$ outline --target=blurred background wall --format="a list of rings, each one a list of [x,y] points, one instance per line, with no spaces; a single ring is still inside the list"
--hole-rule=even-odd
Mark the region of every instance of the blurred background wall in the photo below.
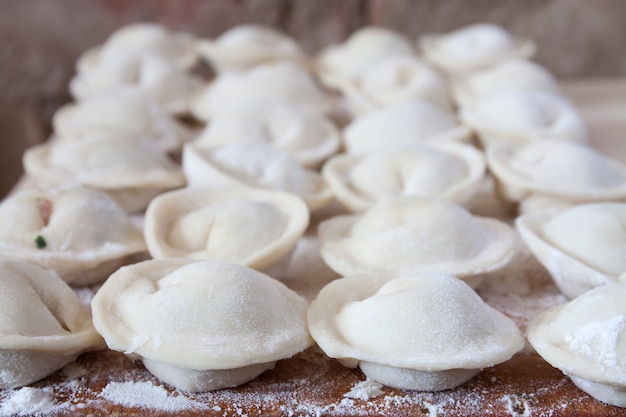
[[[314,53],[322,46],[343,40],[350,33],[363,25],[378,25],[395,29],[416,39],[420,34],[446,32],[471,23],[483,21],[502,25],[518,36],[530,38],[538,43],[538,52],[535,59],[560,78],[619,77],[626,75],[626,0],[289,0],[0,0],[0,144],[5,150],[0,157],[1,172],[6,172],[23,148],[44,139],[49,129],[51,114],[62,104],[71,100],[66,86],[74,71],[73,65],[80,53],[89,47],[103,42],[110,33],[121,26],[134,21],[157,21],[173,29],[188,30],[200,37],[215,37],[230,27],[241,23],[254,22],[279,28],[298,40],[309,53]],[[17,121],[31,126],[6,128],[4,123]],[[14,140],[16,131],[30,133],[19,141]],[[18,147],[13,152],[6,151],[7,146]]]

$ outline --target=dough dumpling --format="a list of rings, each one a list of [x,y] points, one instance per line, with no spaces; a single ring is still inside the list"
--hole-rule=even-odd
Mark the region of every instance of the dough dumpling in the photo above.
[[[415,56],[415,50],[409,39],[394,31],[380,27],[368,26],[355,31],[345,42],[328,46],[321,51],[316,60],[318,74],[324,83],[331,87],[337,87],[346,80],[363,71],[385,58],[396,56]]]
[[[526,144],[532,142],[553,139],[583,143],[588,141],[586,124],[577,110],[562,96],[553,92],[534,90],[506,90],[499,93],[488,95],[471,107],[461,109],[459,115],[462,122],[475,131],[479,141],[484,149],[494,144]]]
[[[243,24],[229,29],[214,41],[201,39],[198,43],[198,52],[220,73],[235,71],[245,71],[264,63],[279,61],[293,61],[302,65],[306,64],[307,58],[296,41],[281,33],[269,27],[251,24]]]
[[[425,35],[418,40],[425,58],[449,74],[455,75],[461,73],[467,73],[488,67],[508,59],[519,58],[530,58],[534,53],[536,48],[534,42],[516,39],[503,28],[496,25],[485,23],[478,23],[463,27],[454,31],[441,35]]]
[[[414,56],[402,56],[387,57],[342,82],[338,85],[338,89],[344,94],[348,105],[354,117],[363,115],[375,110],[413,99],[417,99],[431,103],[445,111],[451,111],[452,106],[448,96],[448,90],[446,80],[425,62]]]
[[[271,369],[276,361],[290,357],[312,345],[306,323],[307,302],[278,281],[242,265],[218,261],[195,261],[176,259],[147,261],[119,269],[105,283],[91,302],[94,325],[111,349],[139,355],[148,369],[160,379],[180,389],[188,391],[203,391],[236,386],[253,379],[266,370]]]
[[[55,274],[24,261],[0,259],[0,368],[0,389],[15,388],[40,380],[73,361],[83,352],[104,348],[104,343],[93,327],[89,312],[80,302],[72,289]]]
[[[545,311],[533,319],[528,328],[527,335],[529,342],[546,361],[570,377],[574,384],[600,401],[621,407],[626,407],[626,303],[626,283],[619,283],[592,289],[567,303],[556,306]]]
[[[251,141],[260,141],[268,144],[291,155],[303,165],[309,168],[317,168],[326,159],[337,152],[341,144],[339,131],[332,121],[323,115],[304,111],[286,106],[277,106],[272,108],[222,114],[218,113],[194,142],[204,147],[211,147]]]
[[[264,63],[245,72],[232,72],[219,74],[216,79],[199,92],[192,104],[192,114],[200,120],[208,121],[221,112],[237,111],[242,108],[266,108],[277,105],[285,105],[307,111],[328,114],[334,110],[332,102],[325,92],[319,88],[312,76],[303,67],[291,62]]]
[[[544,68],[531,61],[519,59],[505,61],[486,69],[457,76],[451,80],[451,89],[455,100],[459,107],[471,107],[488,96],[506,91],[527,90],[539,90],[559,94],[560,89],[556,80],[552,74]]]
[[[322,222],[318,228],[321,254],[326,263],[341,275],[348,275],[370,273],[394,275],[423,272],[437,272],[453,274],[465,279],[501,268],[509,262],[515,250],[512,230],[506,224],[494,219],[475,217],[458,205],[441,199],[418,197],[398,197],[382,201],[360,215],[341,215]]]
[[[584,145],[561,140],[547,140],[530,143],[524,146],[496,145],[487,150],[487,159],[489,167],[498,182],[501,195],[510,201],[519,202],[527,199],[532,196],[546,196],[572,203],[582,203],[604,201],[616,201],[626,198],[626,166],[619,161],[611,159]]]
[[[9,197],[0,204],[0,251],[4,257],[24,260],[56,272],[64,281],[74,285],[83,285],[95,283],[103,280],[114,270],[134,257],[142,254],[147,250],[141,232],[132,222],[130,218],[118,204],[106,193],[92,189],[78,187],[55,190],[25,190]]]
[[[295,195],[278,191],[245,189],[239,188],[219,191],[200,188],[186,188],[159,195],[151,202],[146,212],[144,227],[144,234],[151,256],[156,259],[169,258],[215,259],[239,263],[258,269],[268,267],[292,249],[304,232],[308,224],[309,214],[306,204]]]
[[[444,198],[461,205],[468,205],[479,190],[485,171],[485,163],[481,153],[472,146],[455,143],[442,143],[429,145],[418,145],[382,150],[376,150],[355,155],[344,154],[333,157],[325,164],[322,173],[324,177],[333,190],[337,199],[352,212],[364,211],[383,199],[411,195]]]
[[[184,147],[183,154],[183,169],[189,185],[217,189],[221,188],[246,187],[280,190],[286,191],[297,195],[304,199],[311,211],[318,209],[330,202],[332,198],[332,192],[321,176],[316,172],[305,168],[287,153],[277,150],[262,141],[238,143],[210,148],[205,148],[196,144],[189,144]]]
[[[378,149],[388,149],[394,147],[412,145],[427,142],[464,141],[469,140],[470,132],[466,127],[461,126],[453,114],[443,110],[432,104],[421,100],[409,100],[374,111],[354,120],[345,128],[343,133],[344,147],[347,153],[353,154]]]
[[[56,112],[53,118],[54,137],[61,140],[79,138],[94,133],[110,130],[128,132],[137,136],[146,136],[158,144],[160,148],[167,152],[180,150],[183,144],[190,139],[191,133],[184,125],[168,114],[161,105],[151,100],[144,94],[138,91],[129,90],[107,94],[82,102],[69,104],[64,106]]]
[[[369,379],[397,388],[430,391],[436,391],[454,388],[477,374],[482,368],[506,361],[525,346],[523,335],[512,320],[490,307],[465,283],[451,275],[431,274],[413,274],[390,277],[371,275],[352,275],[332,282],[326,286],[312,303],[308,313],[309,327],[313,338],[328,356],[339,359],[345,366],[360,367]]]
[[[148,52],[141,53],[130,51],[113,55],[100,60],[94,65],[85,70],[80,70],[70,81],[69,88],[74,100],[81,101],[116,92],[135,91],[144,94],[150,99],[159,103],[171,114],[188,114],[192,96],[198,92],[202,85],[200,78],[182,69],[173,62],[160,55]]]
[[[143,210],[154,196],[165,190],[182,186],[185,182],[183,173],[150,138],[135,135],[128,132],[112,131],[102,131],[67,141],[61,141],[43,144],[29,149],[25,152],[23,160],[25,171],[40,184],[45,185],[60,186],[78,184],[107,191],[129,212]]]
[[[626,278],[626,203],[596,203],[576,206],[559,212],[546,211],[527,214],[520,217],[516,220],[517,227],[530,249],[548,270],[563,293],[571,299],[597,286],[615,283],[621,278]]]

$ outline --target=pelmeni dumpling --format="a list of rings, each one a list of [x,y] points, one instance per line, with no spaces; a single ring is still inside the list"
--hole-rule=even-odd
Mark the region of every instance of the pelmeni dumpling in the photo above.
[[[337,87],[343,82],[385,58],[395,56],[415,56],[415,50],[408,38],[398,33],[381,27],[368,26],[355,31],[344,43],[327,46],[321,51],[316,60],[316,65],[318,74],[324,83],[331,87]]]
[[[151,139],[134,135],[128,132],[110,131],[103,131],[72,140],[43,144],[29,149],[25,152],[23,160],[26,173],[34,178],[39,184],[57,186],[80,184],[106,191],[114,197],[127,211],[131,212],[143,210],[154,196],[165,190],[182,186],[185,182],[183,173]]]
[[[91,303],[94,325],[111,349],[139,355],[147,369],[161,380],[185,391],[206,391],[237,386],[255,378],[263,372],[274,367],[276,361],[290,357],[313,344],[307,329],[306,318],[307,302],[278,281],[242,265],[218,261],[194,261],[177,259],[147,261],[122,268],[108,278]]]
[[[570,377],[576,386],[600,401],[621,407],[626,407],[626,302],[626,283],[619,283],[593,289],[566,303],[553,307],[534,318],[527,330],[527,338],[539,355],[552,365]]]
[[[330,119],[320,114],[308,112],[299,109],[286,106],[273,106],[267,109],[250,109],[239,112],[217,114],[194,142],[199,146],[210,147],[253,141],[259,141],[267,143],[273,147],[289,154],[307,168],[317,168],[326,159],[337,152],[341,144],[340,134],[338,129]]]
[[[499,269],[508,263],[514,255],[515,247],[512,230],[508,225],[495,219],[475,217],[458,205],[441,199],[420,197],[399,197],[384,200],[360,215],[340,215],[324,221],[318,227],[321,254],[325,262],[342,276],[369,273],[391,275],[430,272],[453,274],[465,279],[475,278],[479,274]]]
[[[103,348],[105,343],[93,327],[89,312],[81,303],[71,288],[53,273],[23,261],[0,259],[0,368],[0,389],[15,388],[30,384],[51,374],[74,360],[82,353]]]
[[[514,59],[502,62],[482,70],[459,75],[451,79],[451,90],[455,100],[459,107],[472,107],[488,96],[506,91],[529,90],[539,90],[559,94],[560,89],[556,80],[552,74],[544,68],[530,60]]]
[[[207,121],[217,114],[223,112],[238,111],[242,108],[266,108],[277,105],[284,105],[301,109],[307,111],[328,114],[334,110],[332,101],[316,84],[312,76],[302,67],[292,62],[276,62],[259,65],[245,72],[236,72],[222,73],[211,83],[201,90],[192,103],[192,112],[198,119]]]
[[[378,150],[357,154],[341,154],[330,159],[323,167],[322,174],[334,192],[336,198],[352,212],[363,212],[378,202],[388,198],[411,195],[444,198],[461,205],[468,205],[479,190],[485,173],[485,163],[481,152],[470,145],[451,142],[425,145],[418,145]]]
[[[193,36],[185,32],[173,32],[158,24],[144,22],[130,24],[122,27],[109,36],[104,44],[88,50],[77,60],[77,71],[80,73],[91,70],[105,60],[112,59],[116,56],[120,55],[149,53],[158,55],[182,69],[188,69],[195,65],[198,59]]]
[[[74,78],[70,81],[69,88],[72,95],[78,102],[110,93],[129,90],[142,92],[150,99],[159,103],[169,112],[173,114],[189,114],[190,100],[202,87],[202,83],[199,77],[187,72],[162,56],[150,52],[138,53],[129,52],[116,54],[101,60],[95,65],[86,70],[79,71]]]
[[[144,224],[144,236],[151,255],[154,259],[169,258],[215,259],[243,264],[256,269],[262,269],[270,266],[294,247],[308,225],[309,213],[306,204],[296,196],[285,192],[239,188],[220,190],[196,188],[187,188],[158,195],[147,208]]]
[[[53,118],[54,137],[62,140],[80,137],[105,130],[125,131],[137,136],[145,135],[156,142],[162,149],[168,152],[178,150],[190,139],[191,133],[185,126],[174,118],[158,103],[151,100],[142,92],[134,90],[125,90],[102,95],[89,100],[68,104],[59,109]]]
[[[558,139],[582,143],[587,143],[587,130],[586,125],[579,112],[565,99],[561,95],[551,92],[535,90],[512,90],[486,96],[474,106],[461,109],[459,115],[462,122],[475,131],[480,142],[484,148],[496,143],[502,143],[523,144],[539,140]]]
[[[260,64],[277,61],[293,61],[302,65],[306,65],[308,59],[296,41],[272,28],[253,24],[243,24],[230,29],[214,40],[198,40],[198,52],[205,59],[220,73],[235,71],[245,71]]]
[[[381,149],[418,144],[424,142],[468,141],[471,133],[466,127],[461,126],[453,114],[443,110],[430,103],[419,100],[409,100],[374,111],[354,120],[345,128],[343,133],[344,147],[347,153],[353,154]]]
[[[508,59],[521,58],[530,58],[534,53],[536,48],[533,42],[515,38],[503,28],[496,25],[485,23],[479,23],[470,25],[442,35],[430,35],[422,36],[419,40],[420,46],[425,58],[449,74],[467,73],[488,67]]]
[[[143,255],[146,249],[142,234],[119,205],[107,193],[87,188],[68,188],[56,190],[25,190],[10,196],[0,204],[0,251],[4,257],[22,259],[54,271],[65,281],[73,285],[86,285],[104,280],[109,274],[134,256]]]
[[[523,335],[512,320],[489,306],[465,283],[451,275],[433,274],[412,274],[392,277],[369,275],[353,275],[332,282],[323,289],[312,303],[308,313],[308,321],[311,334],[322,350],[330,357],[339,359],[346,366],[359,367],[369,379],[395,388],[428,391],[438,391],[454,388],[479,373],[481,369],[506,361],[525,346]]]
[[[189,185],[216,189],[238,187],[249,187],[282,190],[298,195],[304,200],[311,211],[318,209],[330,202],[332,198],[332,192],[321,176],[315,171],[306,169],[287,153],[278,150],[263,142],[256,141],[238,143],[210,148],[206,148],[193,144],[186,145],[183,150],[183,169]]]
[[[418,99],[429,102],[446,111],[451,111],[452,107],[448,94],[447,83],[441,75],[426,63],[415,56],[401,55],[384,58],[338,84],[338,88],[345,96],[349,109],[355,117],[366,114],[372,111],[412,99]]]
[[[556,284],[569,299],[574,298],[592,288],[617,282],[620,278],[626,281],[626,203],[597,203],[576,206],[560,212],[541,211],[524,215],[516,220],[517,228],[530,249],[551,274]]]
[[[530,143],[524,146],[494,145],[488,149],[487,156],[489,168],[498,181],[500,194],[510,201],[519,202],[537,196],[546,196],[569,203],[582,203],[602,201],[616,201],[626,198],[626,166],[619,161],[613,160],[584,145],[566,141],[554,140],[547,140]]]

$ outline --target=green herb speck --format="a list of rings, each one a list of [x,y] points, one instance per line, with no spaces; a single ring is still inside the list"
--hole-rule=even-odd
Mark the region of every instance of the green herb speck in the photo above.
[[[36,245],[38,249],[44,249],[47,245],[47,244],[44,238],[40,235],[38,235],[35,240]]]

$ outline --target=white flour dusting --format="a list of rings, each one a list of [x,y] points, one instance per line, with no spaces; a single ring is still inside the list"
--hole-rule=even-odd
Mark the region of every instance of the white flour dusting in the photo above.
[[[368,400],[379,396],[383,394],[382,389],[383,385],[377,382],[369,380],[358,382],[348,393],[344,394],[344,397],[354,399]]]
[[[128,381],[124,382],[109,382],[101,393],[102,397],[111,402],[119,405],[171,412],[186,410],[197,410],[208,409],[207,405],[195,401],[181,394],[170,394],[163,386],[155,385],[149,381],[135,382]]]
[[[54,399],[48,390],[28,387],[24,387],[14,391],[0,406],[0,416],[23,416],[50,412],[56,409]]]

